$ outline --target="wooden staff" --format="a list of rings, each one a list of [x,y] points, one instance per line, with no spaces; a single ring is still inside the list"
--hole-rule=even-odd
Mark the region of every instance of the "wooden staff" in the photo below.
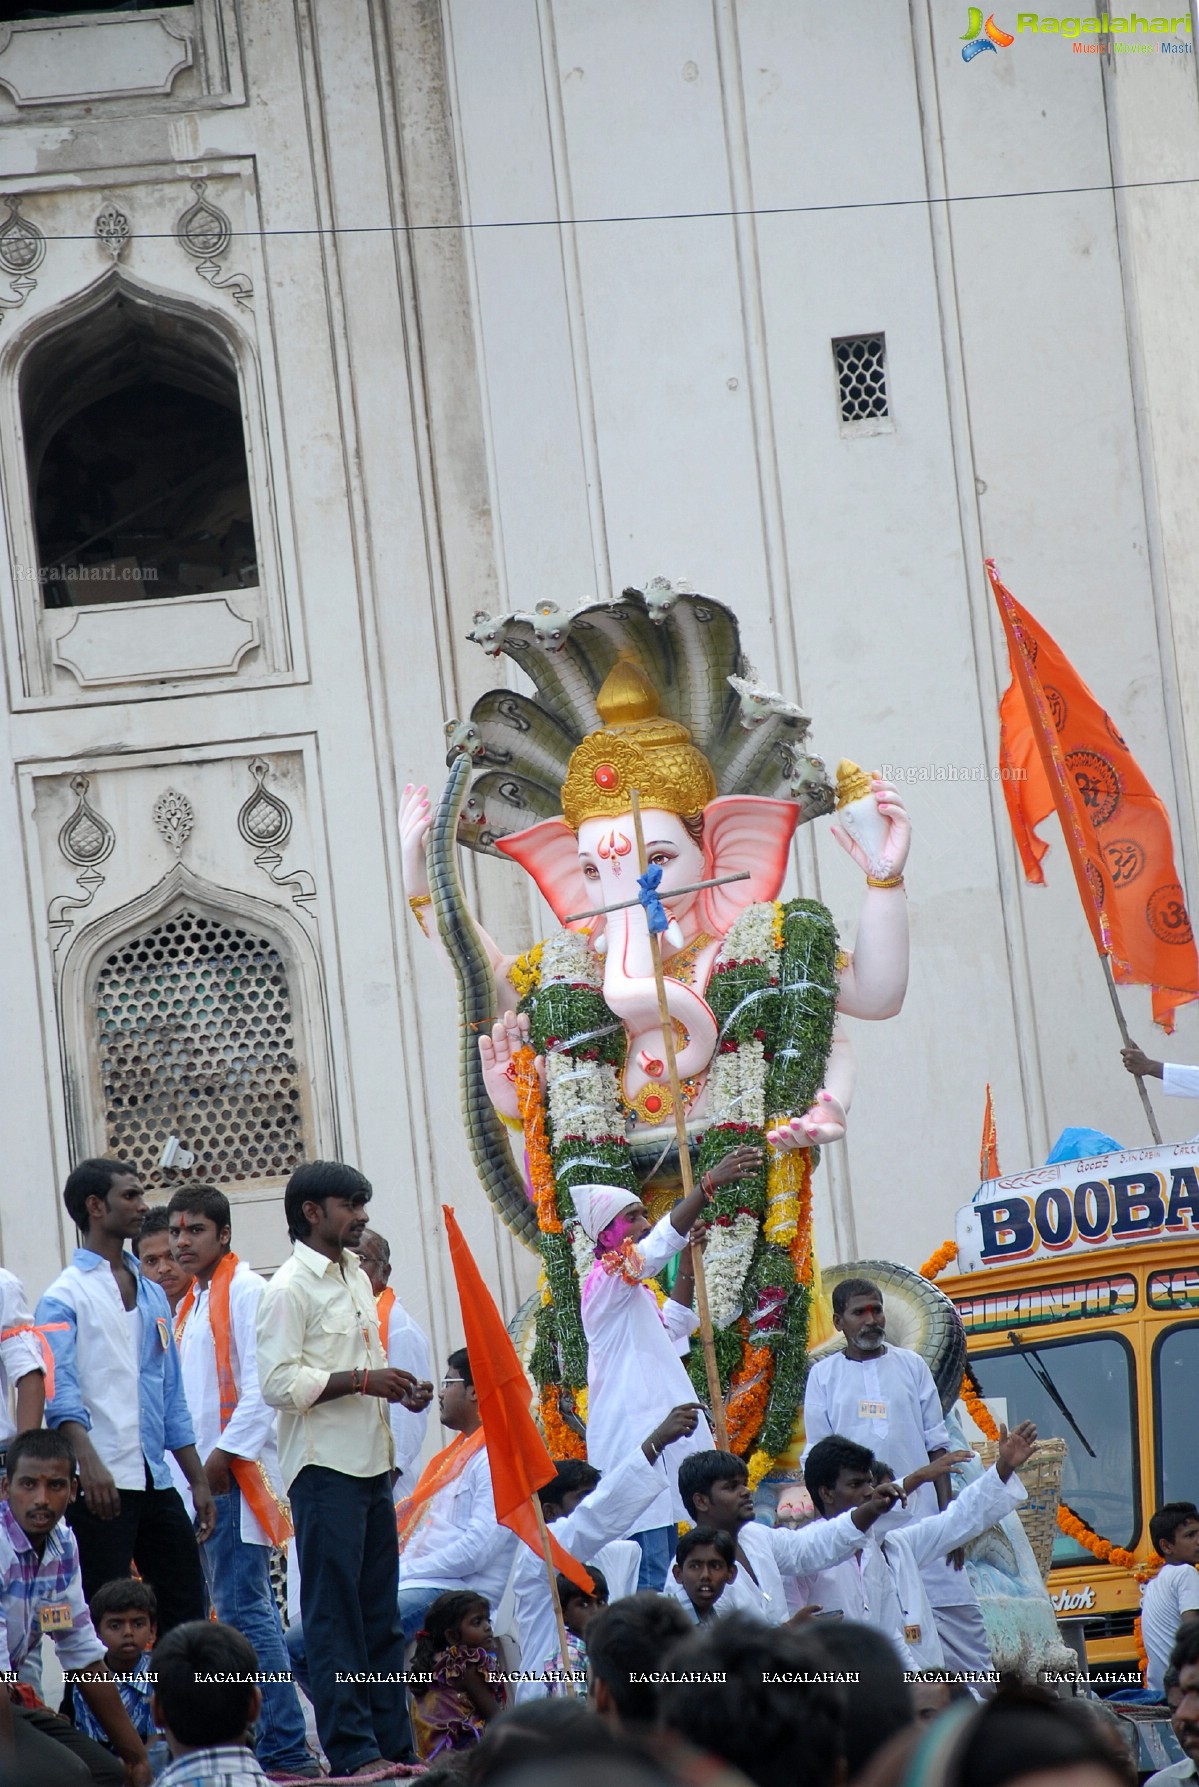
[[[678,1144],[683,1196],[689,1196],[694,1188],[686,1126],[686,1112],[677,1065],[673,1023],[667,1002],[660,942],[658,935],[651,928],[649,935],[656,990],[664,1040],[664,1053],[672,1098]],[[730,1450],[703,1263],[702,1249],[693,1242],[691,1252],[700,1333],[717,1444],[722,1451]],[[638,790],[631,791],[631,803],[640,874],[645,875],[648,866]]]
[[[571,1670],[567,1637],[562,1608],[557,1586],[557,1573],[553,1561],[548,1532],[539,1495],[535,1494],[530,1498],[535,1515],[547,1574],[550,1594],[555,1616],[562,1667],[567,1679],[564,1685],[565,1691],[575,1695],[576,1691]]]
[[[1108,955],[1104,952],[1101,956],[1108,990],[1125,1048],[1133,1045],[1119,999]],[[1153,1140],[1160,1145],[1162,1138],[1143,1078],[1140,1074],[1134,1076]]]

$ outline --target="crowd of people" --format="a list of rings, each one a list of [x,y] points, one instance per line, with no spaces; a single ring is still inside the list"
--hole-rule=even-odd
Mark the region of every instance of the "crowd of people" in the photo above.
[[[813,1517],[797,1526],[758,1519],[745,1461],[717,1447],[682,1364],[696,1324],[688,1271],[662,1308],[644,1280],[697,1237],[711,1192],[746,1167],[739,1148],[654,1226],[636,1196],[610,1185],[575,1188],[576,1206],[597,1258],[582,1301],[590,1352],[587,1462],[564,1458],[538,1497],[546,1531],[580,1568],[558,1576],[496,1516],[486,1440],[469,1352],[451,1351],[435,1392],[428,1341],[391,1290],[389,1244],[366,1224],[371,1185],[354,1167],[314,1161],[293,1173],[283,1201],[293,1252],[268,1283],[234,1253],[230,1202],[218,1188],[190,1183],[151,1210],[135,1173],[121,1161],[86,1160],[69,1175],[63,1197],[82,1243],[31,1312],[18,1279],[0,1271],[0,1599],[0,1782],[242,1787],[269,1779],[386,1779],[422,1766],[429,1781],[698,1783],[991,1787],[1055,1769],[1079,1787],[1137,1778],[1122,1731],[1091,1704],[1067,1706],[1033,1686],[995,1685],[983,1619],[962,1563],[962,1548],[1025,1500],[1019,1474],[1037,1440],[1031,1422],[1003,1430],[993,1466],[952,1495],[953,1453],[928,1365],[887,1340],[882,1294],[864,1278],[838,1285],[832,1311],[846,1348],[813,1364],[806,1387],[804,1477]],[[1150,1532],[1164,1566],[1146,1589],[1144,1615],[1150,1691],[1171,1697],[1188,1779],[1199,1753],[1199,1511],[1182,1502],[1159,1509]],[[448,1442],[419,1470],[434,1399]],[[45,1703],[51,1644],[67,1681],[60,1707]],[[288,1556],[292,1592],[281,1595],[276,1564]]]

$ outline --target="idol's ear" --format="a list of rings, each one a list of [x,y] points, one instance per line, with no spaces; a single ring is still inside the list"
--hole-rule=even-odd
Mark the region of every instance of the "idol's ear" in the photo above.
[[[514,860],[529,873],[561,924],[568,914],[587,913],[595,902],[579,861],[577,836],[562,818],[554,818],[496,841],[496,848]],[[590,928],[591,921],[583,920],[572,929]]]
[[[786,874],[789,848],[801,814],[796,802],[744,795],[716,798],[704,810],[705,879],[748,870],[749,879],[705,890],[698,898],[702,926],[716,937],[723,937],[748,904],[777,898]]]

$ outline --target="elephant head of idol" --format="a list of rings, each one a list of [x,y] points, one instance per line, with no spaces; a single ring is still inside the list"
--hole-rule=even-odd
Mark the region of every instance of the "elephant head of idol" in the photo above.
[[[631,793],[637,791],[648,861],[662,868],[660,896],[673,922],[672,939],[679,948],[719,944],[746,905],[778,896],[800,810],[794,801],[746,795],[719,797],[710,761],[692,744],[688,728],[660,713],[657,692],[636,663],[621,659],[612,667],[595,700],[603,727],[585,737],[572,754],[562,792],[562,815],[497,841],[497,848],[528,871],[558,918],[588,932],[604,961],[604,996],[612,1011],[626,1023],[632,1044],[648,1039],[645,1065],[652,1073],[653,1036],[660,1022],[645,913],[636,900],[639,865]],[[701,991],[681,978],[668,978],[665,993],[678,1041],[678,1069],[685,1078],[706,1070],[716,1044],[718,1025]],[[674,890],[747,871],[748,879],[677,895]]]

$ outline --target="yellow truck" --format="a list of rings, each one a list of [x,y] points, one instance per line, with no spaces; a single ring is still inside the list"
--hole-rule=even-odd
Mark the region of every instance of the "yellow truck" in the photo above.
[[[965,1329],[970,1369],[994,1417],[1009,1423],[1032,1417],[1042,1435],[1066,1440],[1062,1501],[1097,1535],[1146,1564],[1153,1557],[1148,1523],[1155,1508],[1168,1500],[1199,1500],[1199,1146],[1198,1142],[1131,1150],[1062,1163],[984,1182],[956,1221],[957,1261],[937,1282],[957,1308]],[[1131,1569],[1101,1560],[1065,1533],[1058,1533],[1048,1587],[1059,1623],[1081,1622],[1089,1666],[1106,1671],[1135,1665],[1139,1586]]]

